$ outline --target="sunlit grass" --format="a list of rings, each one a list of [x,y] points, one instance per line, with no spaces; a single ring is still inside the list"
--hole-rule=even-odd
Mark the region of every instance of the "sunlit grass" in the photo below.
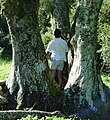
[[[32,117],[34,116],[29,115],[28,116],[24,118],[23,116],[21,119],[18,120],[76,120],[73,118],[67,118],[63,117],[51,116],[52,117],[47,116],[40,118],[37,117],[39,116]],[[80,120],[81,120],[81,119],[80,118]]]
[[[101,76],[102,79],[104,84],[108,86],[110,89],[110,74],[104,74],[104,72]]]
[[[4,60],[0,58],[0,80],[6,80],[7,79],[11,68],[11,63],[13,63],[9,60]]]

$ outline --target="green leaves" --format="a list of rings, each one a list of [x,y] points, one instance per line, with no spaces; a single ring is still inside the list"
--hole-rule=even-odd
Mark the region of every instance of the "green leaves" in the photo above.
[[[109,68],[110,66],[110,1],[108,0],[104,0],[104,1],[100,12],[99,21],[98,29],[99,27],[98,32],[98,41],[102,47],[99,52],[101,52],[101,57]]]
[[[54,116],[51,117],[47,116],[40,118],[36,117],[38,116],[33,117],[30,115],[29,115],[25,118],[17,119],[20,120],[74,120],[74,118],[67,118]]]

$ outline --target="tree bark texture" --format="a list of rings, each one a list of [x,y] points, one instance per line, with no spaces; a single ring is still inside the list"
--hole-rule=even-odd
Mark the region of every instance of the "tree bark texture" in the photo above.
[[[106,97],[104,92],[102,80],[101,80],[99,71],[97,67],[97,53],[96,55],[97,47],[97,27],[99,11],[102,3],[102,0],[80,0],[79,2],[78,11],[76,19],[75,35],[73,37],[71,41],[72,44],[74,49],[74,61],[69,75],[69,79],[65,87],[65,97],[64,99],[69,101],[68,105],[67,106],[69,107],[66,107],[68,112],[71,113],[71,111],[73,111],[78,115],[83,117],[84,116],[91,116],[95,114],[95,113],[99,114],[97,116],[92,118],[93,119],[98,120],[100,119],[107,120],[106,107],[105,109],[106,103]],[[72,105],[73,107],[73,108],[71,107]]]
[[[38,23],[38,17],[37,19],[38,14],[39,0],[34,0],[30,1],[30,0],[23,1],[19,0],[15,1],[6,0],[5,5],[4,3],[5,8],[4,13],[6,17],[11,37],[11,40],[13,49],[13,53],[12,68],[10,74],[6,83],[7,88],[12,96],[15,94],[17,97],[17,104],[18,108],[21,106],[29,107],[29,106],[34,104],[36,101],[36,105],[37,109],[46,109],[46,102],[48,94],[47,85],[47,79],[48,81],[47,74],[47,70],[48,70],[46,57],[43,44],[41,40]]]

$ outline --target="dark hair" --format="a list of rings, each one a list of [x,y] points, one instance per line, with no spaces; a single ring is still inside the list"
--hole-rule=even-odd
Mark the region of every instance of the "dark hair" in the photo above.
[[[54,32],[55,37],[57,38],[61,37],[61,31],[58,29],[57,28]]]

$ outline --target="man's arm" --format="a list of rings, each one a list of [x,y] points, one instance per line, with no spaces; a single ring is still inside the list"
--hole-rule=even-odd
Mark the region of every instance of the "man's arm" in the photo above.
[[[51,54],[52,48],[52,41],[50,42],[49,43],[47,47],[46,52],[47,57],[50,57],[52,53]]]

